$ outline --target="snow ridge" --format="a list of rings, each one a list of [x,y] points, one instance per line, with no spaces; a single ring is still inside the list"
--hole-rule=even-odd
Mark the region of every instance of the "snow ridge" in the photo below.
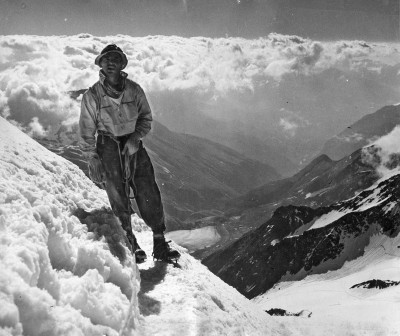
[[[120,244],[126,257],[123,264],[112,254],[106,239],[102,239],[94,232],[101,230],[101,222],[93,223],[92,233],[74,214],[78,208],[90,211],[93,207],[104,208],[107,204],[106,194],[95,189],[91,183],[77,167],[49,152],[1,118],[0,123],[0,150],[2,154],[0,169],[0,262],[2,271],[0,275],[0,313],[0,325],[11,335],[118,335],[136,285],[136,267],[124,244]],[[114,238],[122,242],[124,238],[122,231],[113,231]],[[112,222],[108,224],[110,231],[118,225]]]

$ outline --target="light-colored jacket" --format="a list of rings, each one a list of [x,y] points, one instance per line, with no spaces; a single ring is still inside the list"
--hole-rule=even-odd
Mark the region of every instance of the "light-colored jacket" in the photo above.
[[[151,128],[152,116],[151,109],[143,90],[137,83],[126,78],[125,81],[125,87],[120,104],[107,95],[101,81],[105,80],[100,76],[100,80],[97,82],[84,93],[81,105],[81,111],[79,123],[79,144],[85,158],[88,160],[96,155],[96,132],[99,131],[110,135],[116,137],[134,133],[141,139],[149,132]]]

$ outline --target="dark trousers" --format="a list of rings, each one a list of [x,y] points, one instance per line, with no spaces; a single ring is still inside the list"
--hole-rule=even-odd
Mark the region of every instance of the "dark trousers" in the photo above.
[[[129,165],[132,177],[129,181],[129,185],[134,192],[136,203],[142,218],[155,234],[165,232],[165,223],[163,207],[160,192],[157,184],[155,180],[154,170],[149,156],[140,141],[140,147],[137,153],[130,157],[130,163]],[[114,139],[105,135],[99,134],[97,140],[97,151],[106,173],[106,190],[113,212],[121,221],[124,229],[130,235],[132,231],[130,217],[133,212],[131,205],[129,196],[127,195],[123,169],[120,163],[124,164],[124,157],[121,152],[123,150],[127,137],[121,137]]]

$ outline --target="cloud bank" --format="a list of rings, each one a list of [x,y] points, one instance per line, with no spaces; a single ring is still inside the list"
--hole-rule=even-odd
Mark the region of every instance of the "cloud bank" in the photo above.
[[[79,101],[72,99],[67,92],[87,88],[97,81],[98,67],[94,65],[94,59],[107,44],[116,42],[126,53],[129,60],[126,72],[143,87],[154,104],[154,111],[163,123],[174,130],[197,134],[198,124],[192,125],[192,115],[202,114],[224,121],[232,130],[239,121],[243,127],[239,130],[262,139],[268,132],[277,136],[292,136],[296,142],[300,137],[311,136],[310,126],[317,138],[333,136],[343,124],[357,119],[374,108],[390,102],[397,96],[399,46],[394,44],[367,44],[361,41],[318,42],[296,36],[285,36],[271,33],[268,37],[251,40],[240,38],[218,38],[162,36],[133,37],[120,35],[108,37],[96,37],[86,33],[74,36],[52,36],[48,37],[19,35],[0,37],[0,114],[29,133],[38,136],[52,133],[62,125],[70,127],[76,125],[80,111]],[[212,135],[204,135],[212,139]]]
[[[391,132],[384,136],[378,139],[373,143],[369,146],[363,148],[363,160],[367,163],[373,165],[380,176],[386,176],[390,174],[400,173],[400,126],[396,126]]]

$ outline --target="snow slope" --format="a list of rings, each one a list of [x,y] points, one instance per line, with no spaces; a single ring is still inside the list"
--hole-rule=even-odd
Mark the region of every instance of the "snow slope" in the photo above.
[[[266,310],[273,308],[280,308],[292,312],[298,312],[304,310],[312,312],[311,318],[301,322],[301,332],[310,335],[320,335],[321,329],[325,330],[323,335],[400,335],[400,285],[381,289],[350,288],[355,285],[372,279],[389,280],[400,280],[400,269],[399,265],[400,251],[400,236],[390,238],[377,234],[371,241],[362,257],[347,263],[339,270],[309,276],[299,281],[281,282],[269,291],[253,300]],[[293,318],[287,317],[286,319],[293,322]]]
[[[73,336],[124,335],[293,335],[291,331],[265,313],[257,306],[220,280],[182,249],[181,268],[149,260],[138,268],[126,246],[124,234],[115,218],[107,208],[108,204],[105,192],[94,186],[85,176],[78,167],[45,149],[5,120],[0,119],[0,335],[69,335]],[[152,248],[151,233],[138,217],[133,216],[134,226],[139,241],[150,257]]]
[[[355,285],[372,280],[400,281],[400,234],[397,232],[391,236],[382,234],[379,230],[371,236],[368,244],[364,249],[363,255],[351,261],[346,261],[340,269],[320,274],[309,275],[302,280],[294,281],[281,281],[265,293],[252,300],[264,309],[279,308],[292,312],[299,312],[303,310],[312,313],[312,317],[301,323],[300,332],[310,335],[319,335],[323,328],[325,335],[400,335],[400,286],[393,286],[381,289],[351,288]],[[360,200],[356,211],[361,212],[374,207],[378,207],[387,197],[384,191],[385,185],[379,183],[400,173],[398,168],[389,172],[367,190],[374,190],[369,196]],[[332,211],[316,220],[310,230],[330,225],[350,211],[347,207],[337,211]],[[385,208],[387,212],[400,212],[399,203],[389,203]],[[285,321],[292,323],[294,319],[288,316]]]
[[[289,326],[296,326],[298,333],[312,336],[361,335],[400,335],[400,209],[399,198],[400,173],[398,165],[399,142],[397,137],[391,137],[391,141],[381,139],[380,143],[387,143],[378,150],[386,155],[379,155],[377,170],[382,173],[381,179],[352,198],[323,207],[315,208],[291,205],[280,207],[270,220],[223,251],[205,259],[205,264],[223,279],[251,298],[265,310],[277,313],[287,312],[287,316],[275,317]],[[388,287],[380,284],[393,284]]]

